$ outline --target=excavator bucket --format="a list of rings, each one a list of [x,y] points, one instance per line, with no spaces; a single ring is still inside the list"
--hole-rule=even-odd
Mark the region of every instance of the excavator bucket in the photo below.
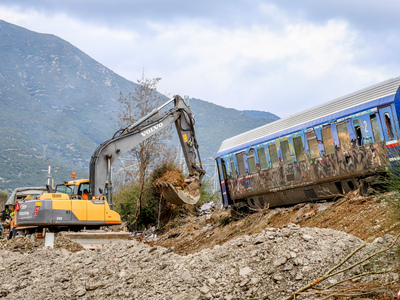
[[[177,180],[176,173],[171,172],[167,172],[162,178],[157,180],[153,183],[156,188],[157,192],[159,193],[169,202],[176,205],[191,204],[196,204],[200,198],[200,191],[201,181],[197,178],[190,177],[184,180]]]

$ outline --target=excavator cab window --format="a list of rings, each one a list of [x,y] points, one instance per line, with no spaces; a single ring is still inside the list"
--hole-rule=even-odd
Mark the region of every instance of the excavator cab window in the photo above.
[[[81,183],[79,187],[78,194],[79,195],[81,195],[82,196],[85,190],[88,191],[89,191],[89,183]]]
[[[58,185],[57,184],[55,192],[58,193],[65,193],[69,195],[72,195],[73,193],[73,186],[69,186],[62,184]]]

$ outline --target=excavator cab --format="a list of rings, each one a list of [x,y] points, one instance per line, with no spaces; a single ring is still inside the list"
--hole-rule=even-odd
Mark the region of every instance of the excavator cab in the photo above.
[[[70,196],[82,196],[84,188],[85,189],[89,190],[89,181],[88,179],[84,179],[82,180],[75,180],[66,182],[62,184],[58,184],[56,187],[55,192],[58,193],[62,193],[67,194]]]

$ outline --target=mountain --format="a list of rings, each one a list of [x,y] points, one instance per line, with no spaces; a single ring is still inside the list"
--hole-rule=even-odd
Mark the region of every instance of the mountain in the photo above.
[[[248,115],[261,118],[267,119],[268,120],[272,120],[269,122],[275,121],[281,118],[269,112],[254,110],[242,110],[242,112]]]
[[[113,133],[118,129],[112,119],[118,107],[118,99],[121,93],[126,94],[135,90],[138,85],[116,74],[69,43],[53,35],[36,33],[0,20],[0,189],[12,190],[16,187],[42,185],[46,183],[48,165],[52,165],[52,176],[56,183],[71,179],[70,172],[75,171],[78,177],[87,178],[90,158],[97,145],[112,137]],[[196,116],[196,130],[200,147],[200,153],[208,165],[212,165],[214,156],[222,140],[234,135],[267,123],[271,119],[252,116],[233,109],[229,109],[198,99],[190,99],[190,105]]]
[[[86,172],[80,174],[80,170],[87,169],[91,151],[101,142],[112,135],[115,130],[115,126],[110,126],[110,117],[115,109],[120,92],[133,91],[136,85],[111,71],[69,43],[53,35],[36,33],[0,20],[0,94],[0,129],[0,188],[13,188],[17,186],[45,184],[47,165],[53,165],[53,174],[58,181],[70,179],[71,171],[76,170],[79,176],[87,177]]]

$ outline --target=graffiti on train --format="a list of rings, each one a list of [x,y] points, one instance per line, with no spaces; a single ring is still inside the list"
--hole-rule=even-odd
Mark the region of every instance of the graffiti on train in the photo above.
[[[258,172],[237,178],[231,178],[227,180],[229,194],[233,199],[245,196],[247,194],[253,194],[270,192],[324,182],[325,178],[330,181],[344,177],[353,176],[364,176],[372,170],[375,172],[389,163],[386,148],[384,142],[379,142],[358,146],[354,146],[345,152],[338,148],[333,154],[323,156],[322,158],[311,159],[307,156],[306,161],[300,161],[289,164],[282,164],[278,167],[259,171]]]

